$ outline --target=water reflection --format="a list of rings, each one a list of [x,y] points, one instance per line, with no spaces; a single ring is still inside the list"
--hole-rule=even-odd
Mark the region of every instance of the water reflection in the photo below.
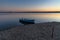
[[[5,13],[1,14],[3,13],[0,13],[0,27],[10,27],[20,25],[19,20],[19,18],[24,18],[35,19],[35,23],[47,22],[56,21],[60,22],[60,13],[47,13],[49,14],[45,13],[41,14],[43,13],[38,14],[40,13],[12,13],[14,14]]]

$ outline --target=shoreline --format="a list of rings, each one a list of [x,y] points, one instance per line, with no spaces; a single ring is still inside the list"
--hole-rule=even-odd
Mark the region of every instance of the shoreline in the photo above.
[[[54,38],[54,32],[52,35],[52,28],[60,24],[59,22],[48,22],[46,23],[41,23],[35,24],[25,25],[17,27],[12,28],[4,31],[0,31],[0,40],[4,39],[7,40],[17,40],[15,39],[20,40],[24,40],[22,39],[27,40],[32,40],[30,39],[35,40],[53,40]]]

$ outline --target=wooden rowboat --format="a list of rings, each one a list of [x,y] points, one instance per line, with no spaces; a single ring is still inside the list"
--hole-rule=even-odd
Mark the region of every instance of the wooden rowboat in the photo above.
[[[35,21],[36,20],[30,19],[20,19],[19,22],[23,24],[35,24],[34,20]]]

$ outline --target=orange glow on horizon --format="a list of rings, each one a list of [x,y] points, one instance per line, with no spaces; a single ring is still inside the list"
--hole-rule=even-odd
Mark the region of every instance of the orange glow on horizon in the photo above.
[[[0,10],[11,11],[60,11],[60,7],[49,7],[45,8],[41,7],[43,8],[0,8]]]

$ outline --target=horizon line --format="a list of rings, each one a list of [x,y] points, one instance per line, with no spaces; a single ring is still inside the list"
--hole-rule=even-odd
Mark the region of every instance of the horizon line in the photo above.
[[[23,12],[17,11],[0,11],[0,13],[60,13],[60,11],[21,11]]]

